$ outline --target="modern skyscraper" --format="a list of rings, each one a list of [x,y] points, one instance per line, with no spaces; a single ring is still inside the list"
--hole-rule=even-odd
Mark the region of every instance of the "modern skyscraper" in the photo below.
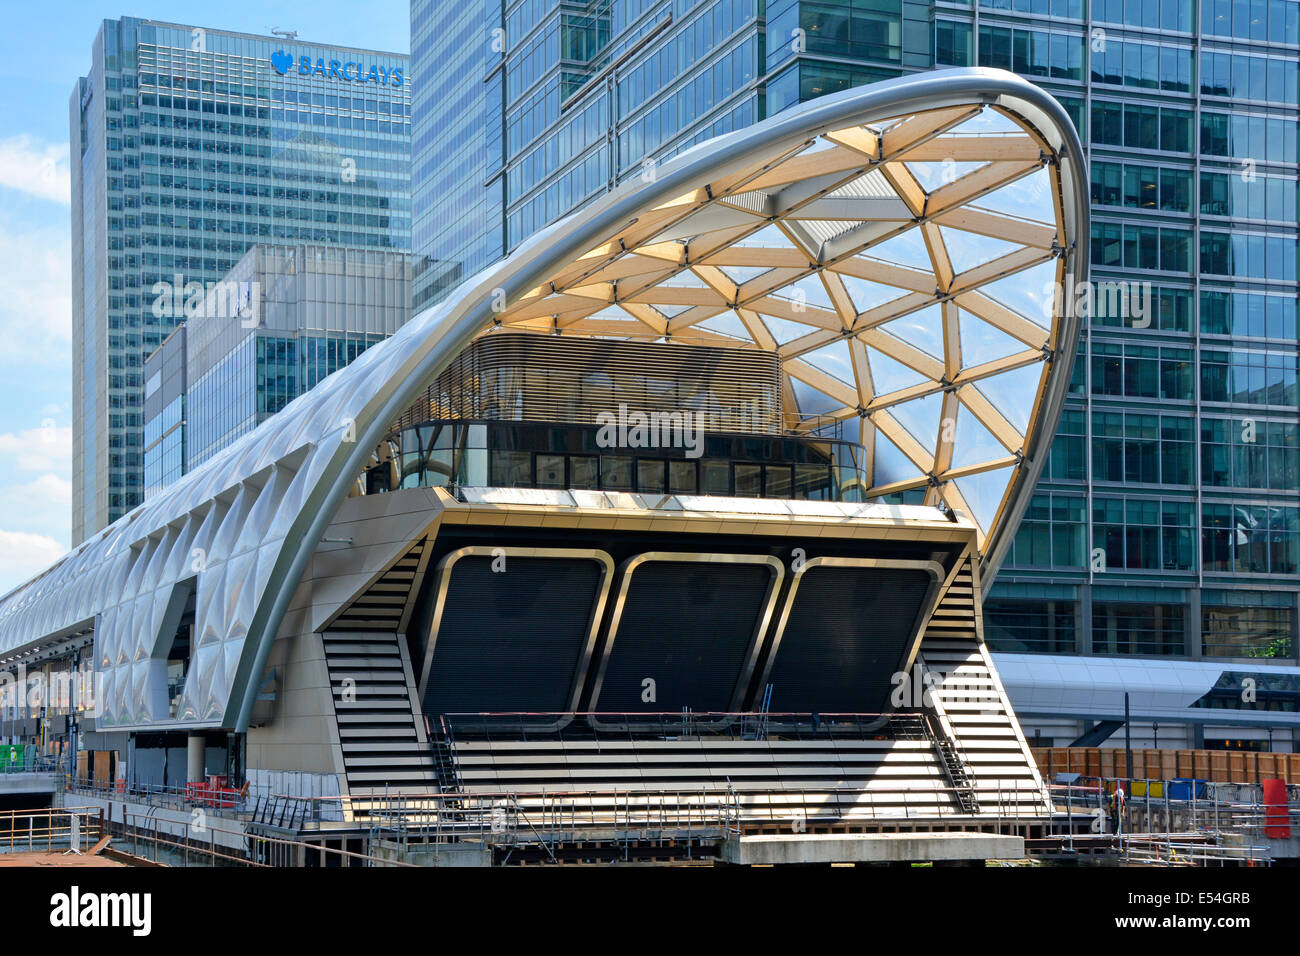
[[[91,70],[77,82],[70,101],[73,254],[74,408],[73,544],[80,542],[143,501],[143,369],[145,360],[184,316],[159,304],[203,295],[255,244],[319,243],[392,250],[409,250],[410,79],[407,56],[136,19],[105,20],[93,45]]]
[[[1267,716],[1300,707],[1300,434],[1297,342],[1300,7],[1295,0],[851,0],[614,0],[581,7],[544,0],[486,4],[478,23],[461,8],[413,0],[413,69],[420,98],[441,82],[446,113],[416,111],[415,174],[417,301],[431,301],[544,226],[629,178],[653,176],[655,166],[695,143],[825,94],[909,72],[951,66],[990,66],[1016,71],[1051,91],[1070,113],[1090,153],[1093,213],[1090,253],[1097,293],[1050,463],[985,610],[986,637],[994,649],[1016,659],[1002,670],[1017,709],[1042,744],[1071,742],[1093,723],[1120,715],[1125,681],[1145,703],[1157,699],[1156,672],[1180,689],[1169,706],[1135,709],[1135,744],[1291,747],[1297,718]],[[1244,679],[1262,692],[1248,707],[1239,700]],[[1212,713],[1239,712],[1218,728]]]

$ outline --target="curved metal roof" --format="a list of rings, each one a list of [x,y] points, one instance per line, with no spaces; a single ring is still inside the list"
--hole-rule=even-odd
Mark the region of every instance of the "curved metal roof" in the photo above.
[[[0,655],[92,620],[103,685],[100,727],[247,726],[260,674],[293,590],[333,513],[386,429],[473,338],[498,326],[580,335],[731,345],[776,351],[783,360],[789,429],[808,431],[829,421],[851,422],[873,455],[873,487],[878,494],[924,487],[926,502],[964,513],[977,523],[987,579],[991,578],[1042,466],[1066,390],[1078,329],[1070,295],[1053,295],[1086,279],[1086,163],[1069,118],[1051,96],[1011,73],[976,68],[918,74],[816,99],[770,120],[696,146],[541,232],[221,453],[0,600]],[[161,662],[163,619],[178,583],[197,578],[195,648],[176,720],[170,719]]]

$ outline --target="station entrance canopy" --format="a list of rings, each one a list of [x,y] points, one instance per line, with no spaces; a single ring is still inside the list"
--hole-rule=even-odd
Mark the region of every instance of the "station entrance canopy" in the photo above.
[[[246,729],[272,642],[317,543],[380,438],[471,341],[496,329],[760,349],[780,356],[786,431],[809,434],[834,422],[854,429],[870,456],[868,497],[923,489],[924,502],[965,516],[977,525],[982,581],[991,581],[1045,459],[1068,383],[1078,330],[1071,291],[1086,278],[1087,176],[1080,144],[1066,114],[1050,95],[1008,72],[973,68],[919,74],[827,96],[684,152],[539,233],[222,452],[0,600],[0,651],[15,651],[92,620],[104,698],[100,727]],[[165,660],[178,594],[194,588],[194,655],[174,717],[168,713]]]

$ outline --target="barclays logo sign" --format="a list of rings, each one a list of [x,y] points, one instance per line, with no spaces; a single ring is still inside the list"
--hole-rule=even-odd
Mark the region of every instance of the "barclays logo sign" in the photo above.
[[[404,71],[400,68],[387,69],[377,65],[371,65],[368,71],[359,62],[331,60],[327,62],[323,59],[313,60],[307,56],[294,57],[281,49],[270,56],[271,65],[279,75],[284,76],[294,71],[303,76],[319,76],[323,78],[341,80],[354,83],[371,83],[401,87],[405,81]]]

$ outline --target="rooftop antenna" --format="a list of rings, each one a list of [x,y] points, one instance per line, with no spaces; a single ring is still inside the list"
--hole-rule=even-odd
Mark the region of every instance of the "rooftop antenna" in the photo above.
[[[287,30],[282,30],[278,28],[271,28],[270,32],[274,35],[282,37],[290,41],[296,40],[298,33],[297,31]]]

